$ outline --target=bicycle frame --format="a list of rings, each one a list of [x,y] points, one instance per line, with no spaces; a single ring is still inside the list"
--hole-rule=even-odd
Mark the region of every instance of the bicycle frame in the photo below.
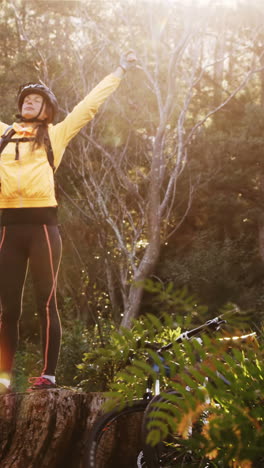
[[[157,461],[157,455],[154,448],[146,444],[148,418],[151,413],[151,408],[154,408],[154,413],[158,400],[155,396],[160,394],[160,390],[155,381],[155,395],[149,403],[144,413],[145,415],[142,425],[142,443],[145,444],[143,450],[138,456],[138,468],[148,467],[153,468],[160,466]],[[185,340],[189,340],[193,338],[202,331],[208,328],[218,331],[222,324],[227,322],[220,316],[208,321],[204,324],[192,330],[182,333],[175,341],[182,344]],[[253,332],[239,337],[228,337],[220,338],[219,340],[234,342],[240,339],[244,340],[257,334]],[[216,370],[215,374],[220,379],[229,387],[232,383],[223,375]],[[174,343],[170,343],[162,347],[157,352],[162,359],[162,351],[170,349]],[[187,429],[188,438],[192,437],[193,431],[193,422],[190,420],[190,425]],[[208,411],[203,412],[203,425],[207,425],[209,412]],[[210,406],[211,400],[209,396],[207,396],[205,402],[208,408]],[[209,380],[209,376],[205,376],[203,387],[206,387]],[[148,461],[152,451],[153,456],[152,461]],[[185,390],[192,391],[191,387],[185,387]],[[159,367],[155,364],[154,368],[157,372]],[[164,403],[166,399],[166,390],[164,396]],[[172,391],[168,391],[168,393],[175,393]],[[159,382],[159,378],[157,376],[157,382]]]
[[[156,351],[160,357],[160,365],[156,364],[152,362],[152,368],[155,372],[155,376],[151,375],[147,379],[145,392],[140,400],[131,401],[126,403],[121,407],[116,406],[113,410],[106,413],[99,417],[89,434],[84,457],[85,463],[84,467],[91,468],[97,468],[96,462],[97,458],[97,453],[100,457],[102,447],[104,446],[104,441],[115,427],[119,422],[122,417],[127,417],[132,414],[138,413],[142,415],[144,419],[154,399],[159,397],[160,393],[160,386],[161,366],[165,367],[165,372],[169,378],[169,369],[164,362],[163,352],[168,350],[173,346],[173,342],[161,347],[156,343],[143,343],[139,340],[142,347],[151,349]],[[191,330],[181,333],[175,342],[181,343],[194,337],[206,329],[219,330],[222,324],[227,322],[220,316],[206,322],[202,325]],[[143,453],[144,449],[145,441],[143,437],[140,443],[141,446],[135,454],[135,459],[139,468],[146,468],[147,463],[144,459]],[[136,352],[132,351],[132,355],[129,356],[129,364]],[[190,438],[192,428],[190,426]],[[205,387],[206,385],[206,376],[205,378]],[[229,384],[227,379],[225,383]],[[157,465],[149,465],[156,467]],[[144,427],[142,422],[141,427]]]

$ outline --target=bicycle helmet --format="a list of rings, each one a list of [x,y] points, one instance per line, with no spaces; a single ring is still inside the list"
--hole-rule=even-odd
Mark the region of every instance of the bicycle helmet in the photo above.
[[[29,82],[20,86],[18,93],[18,108],[20,113],[21,111],[24,99],[27,95],[32,94],[38,94],[42,96],[50,105],[52,109],[52,117],[51,121],[53,121],[58,110],[58,103],[56,98],[52,91],[46,86],[42,84],[38,83]],[[35,118],[30,120],[38,120],[38,118],[41,113],[43,105],[39,113]]]

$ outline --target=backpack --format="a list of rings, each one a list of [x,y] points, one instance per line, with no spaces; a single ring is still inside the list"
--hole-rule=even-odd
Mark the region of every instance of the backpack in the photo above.
[[[21,142],[26,142],[33,141],[36,139],[33,137],[23,137],[15,139],[12,139],[13,135],[16,133],[12,126],[8,126],[1,138],[0,139],[0,156],[1,158],[1,154],[8,143],[13,142],[16,144],[16,155],[15,160],[19,160],[19,153],[18,144]],[[50,140],[50,138],[48,132],[44,138],[45,145],[47,150],[47,158],[50,165],[54,173],[55,170],[54,161],[54,155]]]

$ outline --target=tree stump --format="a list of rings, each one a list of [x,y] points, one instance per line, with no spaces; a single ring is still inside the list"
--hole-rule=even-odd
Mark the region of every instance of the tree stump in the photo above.
[[[65,389],[54,389],[37,391],[26,394],[25,393],[4,395],[0,396],[0,468],[84,468],[82,461],[87,435],[95,420],[101,414],[104,397],[102,393],[80,393]],[[140,421],[136,421],[137,427],[132,429],[134,439],[128,448],[127,429],[128,424],[124,420],[124,430],[120,431],[121,437],[111,443],[111,463],[106,461],[105,468],[128,467],[123,454],[122,461],[120,465],[120,455],[122,451],[129,456],[129,452],[137,450],[136,445],[138,441],[140,430]]]

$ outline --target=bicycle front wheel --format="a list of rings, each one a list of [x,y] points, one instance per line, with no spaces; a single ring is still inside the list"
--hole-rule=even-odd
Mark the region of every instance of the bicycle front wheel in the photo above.
[[[127,404],[121,409],[116,409],[101,416],[94,425],[90,433],[85,447],[84,462],[83,468],[116,468],[117,466],[129,468],[138,468],[138,456],[142,449],[140,433],[140,429],[144,411],[148,403],[148,400],[136,400],[131,404]]]
[[[159,425],[164,423],[163,419],[160,419],[159,412],[159,408],[158,404],[167,403],[171,402],[159,394],[151,400],[144,414],[142,425],[143,455],[145,464],[149,468],[163,468],[192,467],[196,467],[200,466],[201,460],[192,452],[188,448],[181,437],[177,434],[169,433],[165,440],[163,440],[154,446],[146,441],[153,425],[155,430],[159,431]],[[177,398],[181,398],[183,396],[172,390],[169,394],[174,394]],[[190,424],[189,432],[190,431],[189,437],[193,436],[192,435],[193,428]],[[173,413],[169,416],[173,417]]]

